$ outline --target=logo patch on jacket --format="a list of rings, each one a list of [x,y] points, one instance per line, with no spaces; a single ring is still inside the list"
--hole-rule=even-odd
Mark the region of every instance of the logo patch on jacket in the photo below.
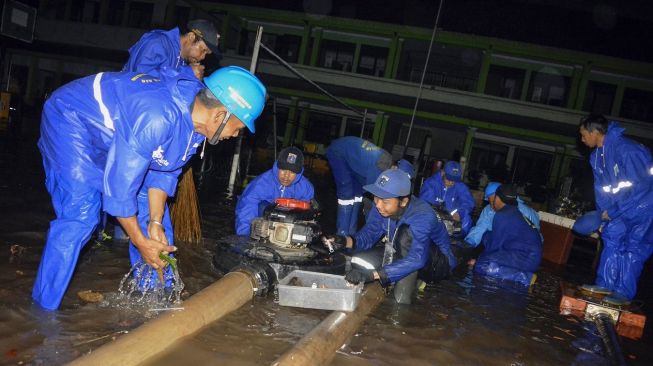
[[[154,150],[152,154],[152,158],[155,162],[161,166],[168,166],[169,162],[168,161],[164,159],[163,155],[164,149],[163,151],[162,146],[160,146],[155,150]]]

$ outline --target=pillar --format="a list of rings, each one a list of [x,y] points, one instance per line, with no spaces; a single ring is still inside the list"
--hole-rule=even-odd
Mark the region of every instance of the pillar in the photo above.
[[[482,94],[484,93],[487,81],[487,78],[489,73],[489,69],[491,64],[492,52],[491,47],[490,49],[484,50],[482,60],[481,67],[479,71],[479,76],[478,78],[476,92]]]
[[[298,97],[291,97],[291,103],[289,107],[288,118],[285,129],[284,135],[283,146],[289,146],[293,138],[297,119],[296,114],[297,116],[297,109],[299,101]]]

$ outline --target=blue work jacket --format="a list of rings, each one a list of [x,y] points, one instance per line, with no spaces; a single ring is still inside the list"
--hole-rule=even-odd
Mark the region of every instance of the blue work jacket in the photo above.
[[[281,184],[278,178],[278,165],[275,161],[273,168],[258,176],[250,182],[243,193],[239,198],[236,208],[236,217],[235,230],[238,235],[249,235],[252,220],[262,214],[259,210],[263,202],[264,205],[274,203],[277,198],[291,198],[305,201],[309,201],[314,198],[314,188],[311,182],[307,178],[303,176],[303,170],[298,174],[290,185],[286,187]]]
[[[188,72],[192,75],[192,70],[181,56],[180,32],[177,27],[167,31],[163,30],[155,30],[145,33],[129,50],[129,58],[122,71],[129,71],[145,73],[155,77],[159,76],[159,70],[164,67],[178,69],[185,69],[184,72]]]
[[[103,200],[103,210],[116,217],[128,217],[137,214],[137,194],[141,187],[158,188],[173,197],[177,184],[177,179],[183,165],[187,163],[205,137],[194,131],[191,115],[191,107],[196,95],[204,86],[195,77],[169,69],[162,69],[159,78],[133,73],[101,73],[76,80],[57,89],[44,105],[40,139],[38,144],[44,158],[67,178],[84,183],[102,192]]]
[[[430,245],[436,245],[448,260],[451,270],[458,264],[451,250],[450,241],[444,224],[438,220],[435,213],[429,204],[418,198],[413,196],[399,219],[382,217],[376,208],[373,208],[369,215],[366,223],[362,229],[352,236],[355,242],[355,252],[369,250],[385,235],[394,243],[398,228],[403,225],[408,225],[412,236],[412,242],[407,255],[383,267],[378,272],[384,284],[397,281],[425,266],[430,255]]]
[[[477,268],[483,268],[483,263],[495,262],[499,267],[499,272],[491,275],[495,277],[504,278],[501,268],[505,267],[508,274],[513,275],[515,270],[532,273],[538,269],[542,256],[542,241],[538,232],[524,218],[521,212],[515,206],[507,205],[495,213],[492,224],[492,228],[484,242],[485,248],[475,263]]]
[[[468,187],[463,182],[457,182],[451,187],[447,188],[444,183],[442,176],[438,171],[423,183],[420,193],[420,198],[432,205],[443,205],[450,214],[458,213],[461,220],[461,228],[463,233],[468,233],[474,223],[471,216],[475,206],[475,201]]]
[[[614,219],[622,216],[626,219],[636,218],[641,212],[653,209],[653,163],[650,152],[646,147],[623,136],[624,129],[615,122],[610,122],[602,147],[595,148],[590,155],[590,163],[593,169],[596,203],[598,212],[608,211],[609,218]]]
[[[492,231],[492,224],[495,213],[490,204],[487,204],[483,209],[475,225],[471,229],[465,238],[465,241],[475,247],[481,243],[483,235],[488,231]],[[518,209],[524,217],[532,223],[539,232],[540,226],[539,214],[533,209],[527,205],[518,197]]]

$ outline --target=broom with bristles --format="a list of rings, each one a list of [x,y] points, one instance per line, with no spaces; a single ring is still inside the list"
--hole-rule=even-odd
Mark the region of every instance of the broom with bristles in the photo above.
[[[199,205],[199,201],[194,181],[192,168],[188,168],[183,174],[178,186],[175,199],[170,209],[175,241],[182,241],[191,244],[198,245],[202,239]]]

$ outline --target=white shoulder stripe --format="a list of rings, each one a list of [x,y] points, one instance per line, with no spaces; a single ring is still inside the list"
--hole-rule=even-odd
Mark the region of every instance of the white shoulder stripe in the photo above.
[[[105,126],[111,130],[115,130],[114,126],[113,121],[110,117],[109,111],[108,110],[102,99],[102,96],[100,82],[103,73],[99,73],[94,77],[93,88],[93,94],[95,99],[98,103],[101,113],[103,117],[103,122]]]

